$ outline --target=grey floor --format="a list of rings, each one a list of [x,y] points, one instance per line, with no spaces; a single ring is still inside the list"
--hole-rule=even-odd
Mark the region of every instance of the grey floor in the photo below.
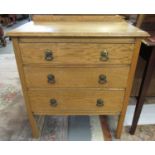
[[[69,116],[68,124],[69,122],[68,127],[69,127],[68,132],[68,137],[69,141],[90,141],[91,139],[90,123],[89,116],[71,116],[70,118]]]

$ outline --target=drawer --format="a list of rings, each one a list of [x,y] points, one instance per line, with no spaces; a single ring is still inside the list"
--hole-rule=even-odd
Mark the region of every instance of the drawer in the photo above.
[[[20,43],[19,45],[20,47],[23,63],[28,64],[33,63],[50,64],[57,65],[78,64],[80,65],[85,64],[130,64],[131,62],[132,55],[134,46],[134,44],[109,44],[79,43]]]
[[[120,112],[122,108],[122,104],[124,96],[124,91],[109,90],[93,89],[60,89],[54,88],[56,89],[45,90],[41,90],[29,91],[28,96],[29,94],[29,98],[32,110],[35,114],[47,114],[45,115],[55,114],[59,115],[60,114],[97,114],[111,114],[118,113]]]
[[[83,68],[79,67],[75,68],[69,67],[67,68],[63,67],[59,67],[55,68],[49,67],[43,68],[45,67],[32,67],[28,66],[30,67],[24,67],[25,77],[28,89],[29,88],[54,88],[59,87],[57,88],[64,87],[89,87],[110,88],[125,88],[127,83],[127,79],[129,71],[129,66],[125,66],[117,67],[113,66],[109,67],[97,68]]]

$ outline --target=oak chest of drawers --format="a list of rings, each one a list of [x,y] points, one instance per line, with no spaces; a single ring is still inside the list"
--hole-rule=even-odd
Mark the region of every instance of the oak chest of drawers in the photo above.
[[[120,115],[116,133],[116,137],[120,138],[123,123],[130,93],[136,65],[140,47],[141,39],[149,35],[148,34],[124,22],[74,22],[62,22],[30,22],[8,33],[12,38],[15,51],[16,59],[21,80],[24,95],[29,118],[32,129],[33,137],[39,137],[39,130],[34,115]]]

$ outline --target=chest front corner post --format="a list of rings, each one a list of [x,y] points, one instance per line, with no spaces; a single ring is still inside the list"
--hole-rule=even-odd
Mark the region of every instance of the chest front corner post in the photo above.
[[[127,86],[125,92],[123,104],[122,110],[119,116],[119,118],[116,131],[115,137],[118,139],[122,138],[121,137],[121,135],[123,127],[125,116],[128,104],[131,91],[132,87],[132,85],[134,77],[135,72],[138,59],[141,43],[141,39],[136,39],[135,45],[132,58],[131,65],[128,78],[127,82]]]

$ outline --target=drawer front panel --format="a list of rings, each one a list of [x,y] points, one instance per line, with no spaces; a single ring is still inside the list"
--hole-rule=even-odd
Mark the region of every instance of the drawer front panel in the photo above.
[[[26,67],[24,68],[27,86],[29,88],[54,88],[59,87],[57,88],[66,87],[89,87],[98,88],[96,87],[103,88],[125,88],[127,83],[127,79],[129,71],[129,67],[127,66],[117,67],[113,66],[115,67],[94,68],[78,68],[80,67],[74,68],[65,68],[61,67],[57,68],[50,68],[52,67],[46,68],[42,67],[38,68],[34,67]]]
[[[34,113],[49,114],[55,113],[60,114],[61,114],[69,112],[90,112],[94,112],[97,114],[102,112],[103,114],[106,113],[118,113],[120,112],[122,108],[122,104],[124,96],[124,91],[115,91],[113,90],[109,91],[105,91],[98,89],[82,89],[76,90],[78,89],[49,89],[51,90],[33,91],[29,91],[29,97],[32,110]]]
[[[49,64],[57,65],[78,64],[80,65],[85,64],[130,64],[134,46],[134,44],[99,44],[79,43],[19,43],[23,62],[26,64],[34,63]]]

